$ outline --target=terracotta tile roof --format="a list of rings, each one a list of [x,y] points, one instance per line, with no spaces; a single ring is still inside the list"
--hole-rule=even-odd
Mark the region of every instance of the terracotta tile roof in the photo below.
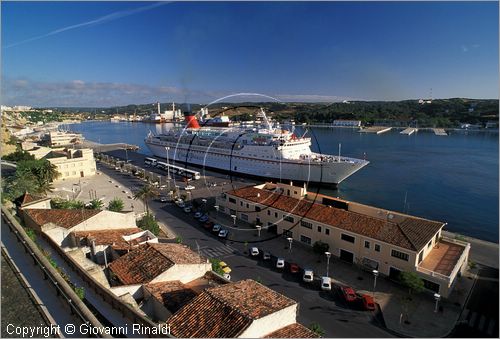
[[[174,313],[176,312],[199,294],[197,293],[184,284],[179,281],[171,281],[167,282],[150,283],[143,286],[171,312]]]
[[[295,301],[251,279],[247,279],[234,283],[216,287],[207,290],[207,292],[223,302],[233,306],[253,319],[257,319],[285,308],[297,303]]]
[[[265,336],[265,338],[319,338],[319,336],[304,326],[298,323],[293,324],[289,325],[273,332]]]
[[[237,337],[252,323],[252,319],[245,315],[237,309],[221,302],[209,294],[204,292],[196,297],[172,316],[168,320],[173,336],[181,338],[233,338]]]
[[[287,196],[269,191],[265,189],[260,189],[250,186],[227,192],[226,194],[231,195],[264,205],[319,222],[341,229],[392,244],[397,246],[415,251],[420,250],[434,235],[443,225],[443,223],[428,220],[409,216],[400,224],[341,209]]]
[[[207,289],[171,317],[168,322],[171,326],[173,335],[177,337],[204,337],[221,338],[236,337],[240,334],[255,320],[296,304],[296,302],[252,280],[248,279]]]
[[[44,225],[48,223],[53,223],[59,226],[64,228],[69,229],[94,216],[101,212],[100,210],[86,209],[79,210],[73,209],[24,209],[23,211],[37,224],[40,226]]]
[[[87,246],[89,246],[91,240],[95,241],[95,245],[111,245],[114,249],[121,250],[126,250],[137,244],[137,242],[128,242],[122,237],[125,236],[135,234],[144,231],[139,228],[135,228],[115,229],[107,230],[87,231],[83,231],[71,232],[78,238],[87,240]]]
[[[155,243],[146,243],[138,247],[111,263],[109,267],[112,271],[123,284],[134,284],[147,283],[176,264],[197,264],[206,262],[205,258],[199,256],[185,245],[179,244]]]
[[[27,192],[25,192],[25,193],[14,201],[16,205],[21,206],[21,207],[26,204],[36,201],[44,199],[50,199],[38,196],[33,195]]]

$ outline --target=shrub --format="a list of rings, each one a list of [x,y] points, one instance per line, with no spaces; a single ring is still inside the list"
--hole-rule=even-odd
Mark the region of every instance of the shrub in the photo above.
[[[124,203],[122,199],[118,198],[115,198],[111,200],[108,205],[108,210],[116,212],[120,212],[122,211],[124,207]]]
[[[154,216],[150,214],[146,214],[144,217],[137,221],[137,226],[143,230],[147,230],[154,234],[157,237],[160,231],[160,228],[157,221],[155,220]]]
[[[414,292],[418,293],[423,291],[424,289],[424,283],[422,279],[414,272],[401,272],[399,278],[402,284],[408,288],[409,290],[409,294],[413,294],[411,293]]]
[[[315,333],[319,336],[323,336],[325,332],[321,326],[317,323],[311,323],[309,327],[310,330]]]

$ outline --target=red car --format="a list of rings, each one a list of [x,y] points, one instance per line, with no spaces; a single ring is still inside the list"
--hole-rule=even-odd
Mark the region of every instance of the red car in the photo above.
[[[299,266],[295,263],[290,263],[290,268],[289,266],[290,273],[294,274],[299,272],[300,270]]]
[[[203,226],[204,226],[204,228],[212,230],[211,229],[213,228],[214,224],[212,221],[209,221],[205,222]]]
[[[367,310],[371,311],[375,310],[375,303],[372,296],[364,294],[360,296],[361,301],[364,309]]]
[[[341,286],[340,289],[344,298],[347,302],[352,302],[356,301],[357,297],[357,296],[353,288],[346,286]]]

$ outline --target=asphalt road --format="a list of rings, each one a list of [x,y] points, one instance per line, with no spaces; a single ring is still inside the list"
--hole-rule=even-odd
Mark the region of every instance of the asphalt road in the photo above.
[[[484,266],[479,266],[479,270],[476,282],[473,290],[461,316],[461,324],[457,325],[451,336],[465,338],[489,337],[498,338],[499,334],[499,270],[495,268]]]
[[[372,313],[349,308],[335,290],[328,293],[301,283],[299,277],[277,271],[268,264],[262,261],[255,260],[244,254],[242,249],[238,250],[238,244],[226,243],[204,228],[193,218],[192,214],[187,214],[173,204],[167,204],[154,201],[149,204],[160,221],[166,224],[182,237],[183,242],[195,250],[199,248],[202,255],[223,259],[233,270],[231,274],[233,281],[250,278],[257,280],[269,287],[299,302],[298,321],[307,326],[313,323],[318,323],[325,331],[324,337],[392,337],[389,333],[382,329]],[[125,186],[136,185],[137,180],[117,172],[107,166],[99,166],[101,171],[112,177]],[[224,179],[220,178],[209,178],[216,181]]]

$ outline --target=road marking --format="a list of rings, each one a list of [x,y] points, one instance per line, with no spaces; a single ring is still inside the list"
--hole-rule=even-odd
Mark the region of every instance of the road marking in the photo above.
[[[471,316],[471,318],[470,318],[468,323],[470,327],[474,328],[474,326],[476,319],[478,315],[478,313],[477,312],[473,312]]]
[[[228,257],[228,256],[233,254],[235,250],[235,249],[229,246],[225,245],[221,246],[219,246],[214,248],[210,247],[205,247],[200,249],[201,254],[205,256],[210,258],[219,257]]]
[[[496,321],[494,319],[490,319],[487,331],[487,333],[490,337],[493,336],[493,332],[496,324]]]
[[[483,315],[482,314],[479,321],[478,329],[482,332],[484,328],[486,321],[486,317]]]

